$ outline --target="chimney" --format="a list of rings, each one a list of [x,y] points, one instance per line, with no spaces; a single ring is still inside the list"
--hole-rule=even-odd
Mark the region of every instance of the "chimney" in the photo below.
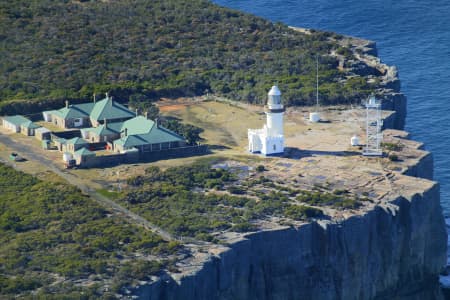
[[[65,107],[68,108],[69,106],[69,102],[67,99],[65,102]]]
[[[110,100],[111,98],[110,105],[113,106],[113,97],[111,95]]]
[[[107,127],[107,120],[108,119],[104,118],[104,125],[106,129]]]
[[[145,118],[148,119],[148,111],[146,111],[145,114]]]
[[[138,109],[136,107],[135,111],[135,115],[137,118],[138,114]]]
[[[109,93],[107,92],[105,93],[107,100],[109,97]]]
[[[94,92],[93,97],[93,102],[96,103],[96,95]]]
[[[159,126],[159,119],[157,118],[155,119],[155,123],[158,129]]]
[[[124,130],[124,136],[127,136],[128,131],[126,127]]]

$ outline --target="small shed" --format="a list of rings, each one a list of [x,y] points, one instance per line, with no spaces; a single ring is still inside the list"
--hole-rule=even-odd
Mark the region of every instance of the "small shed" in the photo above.
[[[66,139],[62,138],[55,138],[57,139],[53,139],[53,142],[55,146],[56,146],[59,151],[63,151],[63,145],[65,145],[67,141]]]
[[[40,128],[40,126],[36,124],[31,121],[29,121],[22,123],[20,126],[21,133],[27,136],[34,136],[35,134],[35,130],[39,128]]]
[[[74,153],[76,151],[84,147],[86,147],[89,143],[85,140],[81,138],[77,137],[65,141],[67,142],[63,145],[63,151]]]
[[[39,140],[51,140],[51,131],[48,129],[44,127],[39,127],[34,130],[35,137]]]
[[[41,142],[42,149],[47,150],[51,149],[50,148],[50,142],[52,141],[45,139]]]
[[[30,120],[20,115],[15,115],[17,116],[8,116],[3,118],[2,124],[4,128],[15,133],[17,133],[21,132],[21,126],[22,124],[27,122],[31,122]]]
[[[74,159],[76,160],[76,164],[81,166],[84,165],[88,165],[91,161],[95,160],[96,155],[94,152],[90,151],[86,148],[82,148],[74,152]]]

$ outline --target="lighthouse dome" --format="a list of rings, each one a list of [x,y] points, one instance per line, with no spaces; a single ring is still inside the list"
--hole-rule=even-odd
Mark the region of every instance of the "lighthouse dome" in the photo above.
[[[272,86],[272,87],[268,94],[270,96],[281,96],[281,93],[278,87],[276,86]]]
[[[268,104],[270,108],[282,108],[280,107],[275,107],[277,106],[281,106],[281,93],[278,87],[276,86],[272,86],[272,87],[268,94]]]

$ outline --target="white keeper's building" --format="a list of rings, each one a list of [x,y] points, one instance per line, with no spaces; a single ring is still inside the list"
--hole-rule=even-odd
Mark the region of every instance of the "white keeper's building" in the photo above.
[[[283,120],[284,108],[281,102],[281,93],[277,86],[273,86],[268,94],[268,102],[265,108],[266,118],[266,123],[262,129],[248,129],[248,150],[253,153],[259,152],[264,155],[279,154],[284,152],[284,132],[283,127],[284,125]]]

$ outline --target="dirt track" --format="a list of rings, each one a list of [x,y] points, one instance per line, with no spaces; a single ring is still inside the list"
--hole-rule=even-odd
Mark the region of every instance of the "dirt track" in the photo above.
[[[4,145],[12,151],[10,152],[15,152],[26,159],[30,161],[38,162],[43,165],[48,169],[62,178],[69,183],[79,188],[82,192],[90,197],[112,212],[116,214],[120,215],[130,222],[144,227],[160,235],[164,239],[169,241],[176,240],[172,235],[146,220],[140,216],[132,212],[104,196],[98,193],[81,178],[62,168],[61,162],[49,159],[42,151],[41,149],[38,149],[30,143],[27,144],[18,142],[7,135],[0,133],[0,143]],[[0,158],[0,161],[17,169],[23,171],[20,167],[21,162],[14,162]],[[28,137],[31,139],[34,137]]]

